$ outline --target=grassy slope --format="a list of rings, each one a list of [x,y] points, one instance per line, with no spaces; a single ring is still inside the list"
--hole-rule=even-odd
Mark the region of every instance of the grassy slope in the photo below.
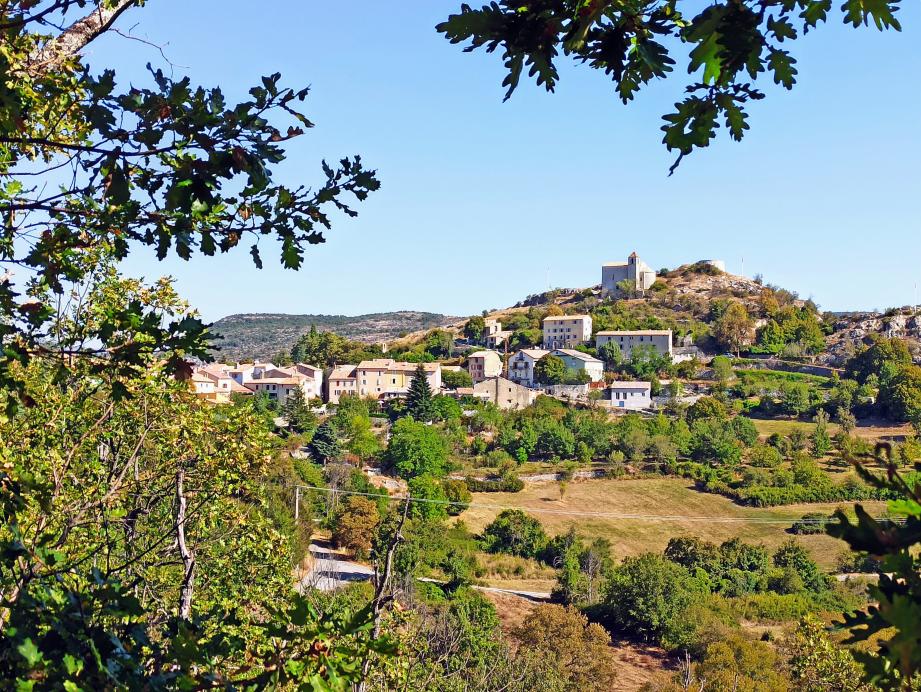
[[[550,534],[565,532],[573,525],[585,537],[601,536],[610,539],[617,559],[647,551],[662,551],[672,536],[691,535],[718,543],[736,536],[750,542],[760,542],[773,549],[791,537],[786,531],[794,520],[811,511],[831,512],[837,505],[831,504],[794,505],[761,509],[741,507],[720,496],[697,492],[686,480],[666,478],[628,480],[593,480],[570,483],[561,503],[557,484],[552,482],[528,484],[520,493],[480,493],[474,495],[474,504],[522,507],[535,513]],[[832,568],[837,556],[845,547],[842,542],[824,535],[798,537],[823,567]],[[643,519],[602,518],[545,513],[549,510],[558,511],[680,516],[686,518],[663,521]],[[459,517],[473,530],[478,532],[501,511],[473,506]],[[766,523],[727,521],[741,518],[780,519],[784,523]],[[885,508],[884,503],[866,503],[872,513],[881,513]],[[709,517],[713,519],[699,520],[690,517]]]

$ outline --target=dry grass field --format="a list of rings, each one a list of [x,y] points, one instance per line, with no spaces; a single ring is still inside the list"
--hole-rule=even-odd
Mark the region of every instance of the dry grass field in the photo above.
[[[871,441],[901,439],[912,432],[910,424],[906,423],[901,424],[868,419],[859,422],[853,434]],[[794,428],[800,428],[808,435],[812,433],[815,426],[812,422],[792,420],[764,419],[751,418],[760,435],[765,438],[776,432],[787,436]],[[834,435],[840,429],[836,423],[830,423],[828,427],[830,435]]]
[[[772,508],[750,508],[740,506],[721,496],[699,492],[687,480],[671,478],[613,480],[600,479],[571,482],[567,487],[564,499],[560,500],[558,483],[530,483],[519,493],[474,493],[473,505],[459,517],[474,531],[479,531],[505,507],[521,508],[540,519],[550,535],[566,532],[572,526],[582,535],[588,537],[603,536],[611,541],[617,559],[649,551],[662,551],[672,536],[690,535],[718,543],[737,536],[749,542],[760,543],[773,549],[791,537],[787,530],[793,521],[807,512],[832,512],[838,505],[832,504],[791,505]],[[824,568],[831,568],[846,545],[825,535],[797,536]],[[872,513],[883,513],[885,503],[874,502],[865,504]],[[592,514],[635,515],[631,518],[597,516]]]

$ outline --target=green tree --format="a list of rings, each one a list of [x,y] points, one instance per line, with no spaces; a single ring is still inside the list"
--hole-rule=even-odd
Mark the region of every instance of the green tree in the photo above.
[[[322,423],[315,432],[309,446],[312,457],[317,461],[324,464],[338,460],[342,454],[338,431],[331,421],[327,420]]]
[[[480,316],[474,316],[466,322],[463,329],[463,333],[466,338],[475,343],[479,343],[482,341],[486,327],[484,318]]]
[[[406,396],[405,413],[420,422],[430,422],[436,418],[436,411],[433,401],[433,393],[426,374],[424,366],[420,362],[415,371]]]
[[[125,11],[138,12],[139,0],[41,0],[2,9],[5,95],[0,140],[0,184],[6,212],[17,220],[4,227],[0,259],[37,279],[28,291],[8,280],[0,284],[4,348],[0,357],[0,380],[9,414],[21,389],[12,364],[67,353],[58,363],[65,367],[79,354],[92,360],[101,348],[107,357],[96,368],[131,368],[140,374],[144,351],[165,353],[164,365],[172,372],[184,373],[184,356],[207,358],[204,324],[196,318],[155,323],[144,317],[141,303],[126,304],[123,314],[99,314],[92,341],[75,341],[58,350],[46,348],[65,333],[54,322],[56,302],[96,272],[102,257],[120,261],[133,251],[149,251],[161,259],[172,253],[185,260],[198,253],[210,256],[245,244],[257,265],[262,266],[260,237],[276,238],[284,267],[299,269],[307,246],[325,241],[323,232],[331,227],[330,209],[354,214],[350,200],[362,200],[380,184],[358,157],[344,158],[334,165],[323,163],[320,184],[290,186],[274,177],[288,141],[304,134],[311,123],[299,110],[309,90],[283,87],[279,73],[264,77],[239,103],[230,102],[219,88],[198,87],[186,77],[154,68],[122,88],[113,66],[96,63],[90,70],[80,57],[91,43],[111,32]],[[124,327],[131,324],[139,338],[134,349],[117,343]],[[65,165],[73,174],[65,179],[58,172]]]
[[[442,370],[442,384],[447,389],[456,389],[464,387],[472,387],[473,383],[470,374],[465,370],[459,370],[455,371],[449,370]]]
[[[617,631],[646,642],[656,643],[670,649],[687,645],[693,624],[684,617],[686,609],[707,593],[707,589],[683,567],[654,553],[645,553],[639,556],[626,558],[622,564],[613,570],[612,575],[605,588],[603,604],[605,614]]]
[[[894,420],[911,422],[921,420],[921,366],[909,365],[901,368],[897,374],[889,380],[886,386],[880,385],[880,402],[887,414]]]
[[[303,391],[300,387],[296,387],[293,391],[286,399],[282,409],[282,414],[288,422],[290,427],[298,433],[311,433],[316,430],[318,424],[317,417],[306,398]]]
[[[489,524],[483,529],[482,540],[485,551],[497,553],[503,553],[525,557],[538,557],[547,546],[548,540],[543,528],[539,521],[520,510],[509,509],[503,511]]]
[[[506,73],[503,82],[508,100],[524,72],[549,91],[555,90],[559,77],[557,62],[561,54],[605,73],[623,102],[628,103],[642,86],[673,73],[692,75],[691,82],[672,112],[663,117],[664,145],[678,154],[672,170],[693,150],[710,145],[722,118],[730,137],[740,141],[748,127],[746,105],[765,96],[752,82],[762,73],[789,90],[796,82],[796,59],[787,46],[828,19],[830,6],[820,0],[805,0],[801,4],[777,6],[764,0],[749,0],[740,4],[720,4],[685,13],[683,6],[656,7],[640,13],[612,0],[603,0],[587,5],[580,0],[566,0],[550,5],[523,5],[505,0],[474,9],[467,5],[436,27],[453,44],[469,44],[464,50],[480,48],[501,54]],[[855,27],[871,23],[879,29],[900,29],[897,1],[868,5],[858,0],[848,0],[839,8],[842,21]],[[679,46],[686,55],[679,70],[674,70]]]
[[[734,377],[734,374],[731,362],[726,356],[716,356],[711,363],[714,378],[718,383],[721,388],[725,388],[726,384]]]
[[[810,450],[813,457],[820,459],[826,455],[832,448],[832,443],[830,435],[828,431],[828,416],[824,409],[820,409],[814,418],[815,426],[810,437]]]
[[[435,359],[450,357],[453,345],[453,335],[449,331],[438,329],[427,332],[424,342],[425,351]]]
[[[419,475],[443,476],[448,459],[449,448],[447,442],[437,427],[425,424],[410,418],[402,418],[394,424],[386,453],[386,460],[400,476],[407,479]]]
[[[721,316],[714,321],[713,328],[713,336],[720,345],[738,354],[744,344],[748,344],[752,331],[753,323],[744,304],[737,302],[732,302]]]
[[[410,494],[417,501],[412,503],[410,510],[411,515],[426,521],[430,521],[443,519],[448,515],[449,507],[447,503],[449,499],[439,479],[429,474],[423,474],[410,477],[407,483]]]
[[[798,624],[795,630],[781,644],[781,649],[789,660],[790,674],[795,688],[804,692],[824,692],[831,690],[842,692],[871,692],[877,688],[864,682],[861,668],[848,649],[833,643],[830,639],[823,624],[812,616],[805,616]]]
[[[806,589],[818,593],[828,589],[828,581],[826,576],[822,574],[818,566],[805,549],[792,538],[775,551],[772,560],[774,565],[782,569],[787,568],[794,570],[801,580]]]
[[[551,354],[547,354],[537,361],[534,366],[534,376],[536,381],[541,384],[548,385],[562,384],[566,377],[566,366],[564,361],[560,358]]]
[[[707,685],[717,690],[734,690],[738,692],[788,692],[791,688],[789,682],[782,672],[782,662],[776,651],[771,645],[764,642],[750,640],[741,635],[736,634],[723,641],[715,642],[709,645],[703,658],[696,671],[699,678],[706,681]]]
[[[604,361],[606,370],[615,371],[619,368],[623,360],[623,355],[619,345],[613,341],[608,341],[597,348],[599,358]]]

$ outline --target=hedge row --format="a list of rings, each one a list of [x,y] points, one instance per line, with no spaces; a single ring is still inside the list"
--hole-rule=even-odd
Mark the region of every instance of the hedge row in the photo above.
[[[520,492],[524,487],[524,482],[516,476],[512,475],[508,475],[500,478],[488,479],[480,479],[469,476],[465,478],[465,482],[468,488],[471,492]]]

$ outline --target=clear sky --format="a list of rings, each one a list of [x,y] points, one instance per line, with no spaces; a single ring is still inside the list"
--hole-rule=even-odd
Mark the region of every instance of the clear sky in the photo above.
[[[681,95],[682,77],[657,84],[624,108],[603,73],[562,62],[562,80],[555,95],[524,81],[510,101],[503,104],[499,55],[465,54],[434,32],[434,25],[460,6],[459,0],[340,1],[153,0],[124,16],[118,28],[162,45],[177,74],[189,74],[195,84],[221,85],[231,98],[239,97],[264,74],[280,71],[289,86],[312,86],[305,110],[317,127],[292,143],[289,160],[277,171],[287,182],[312,184],[320,181],[319,160],[358,153],[379,172],[383,187],[359,208],[359,217],[338,222],[324,245],[312,247],[300,272],[285,271],[265,253],[265,269],[255,270],[245,249],[225,257],[157,262],[150,253],[130,259],[124,269],[135,276],[174,275],[181,291],[209,320],[237,312],[342,313],[414,309],[463,315],[508,305],[551,286],[582,287],[600,282],[600,263],[623,260],[634,249],[657,270],[704,258],[724,258],[730,271],[754,274],[816,300],[824,309],[871,309],[912,303],[921,277],[921,174],[921,6],[904,3],[901,34],[828,24],[795,44],[800,79],[791,93],[763,83],[769,98],[752,106],[749,132],[741,144],[725,138],[686,160],[671,179],[665,175],[672,158],[661,143],[660,118]],[[90,62],[116,64],[123,82],[143,80],[143,63],[162,61],[155,48],[114,36],[91,48]]]

